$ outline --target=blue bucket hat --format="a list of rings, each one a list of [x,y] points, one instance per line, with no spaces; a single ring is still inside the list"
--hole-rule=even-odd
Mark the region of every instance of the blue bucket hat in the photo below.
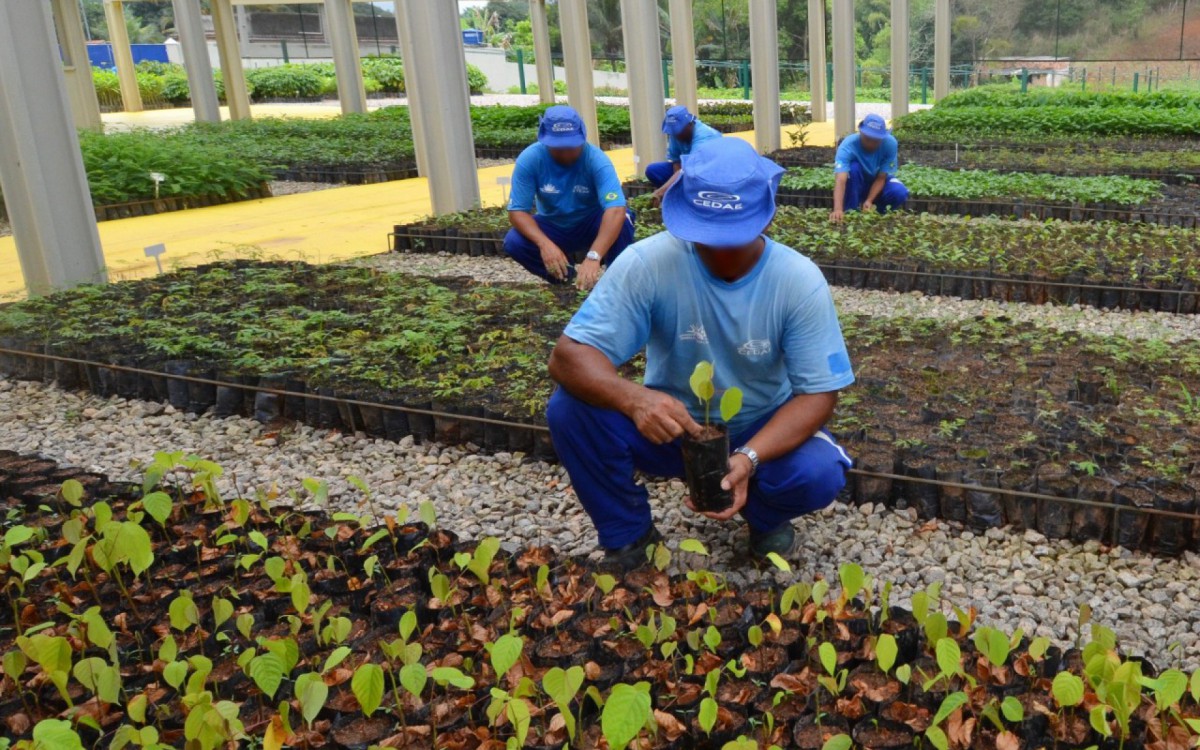
[[[690,124],[696,121],[697,117],[688,110],[686,106],[678,105],[668,109],[665,116],[662,127],[663,133],[672,136],[677,135]]]
[[[771,160],[761,157],[749,143],[736,138],[721,138],[704,142],[682,158],[682,177],[673,184],[662,199],[662,217],[668,232],[680,239],[716,247],[735,247],[747,244],[760,235],[773,219],[776,211],[775,197],[784,169]]]
[[[538,142],[550,148],[575,148],[583,145],[586,141],[586,127],[581,117],[573,108],[563,105],[556,105],[548,108],[542,116],[539,122]]]
[[[869,114],[863,119],[859,125],[859,132],[861,135],[880,140],[886,138],[889,133],[886,123],[883,117],[877,114]]]

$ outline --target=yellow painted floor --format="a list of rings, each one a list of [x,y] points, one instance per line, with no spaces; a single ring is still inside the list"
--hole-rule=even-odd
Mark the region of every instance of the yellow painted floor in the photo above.
[[[101,222],[98,226],[111,279],[116,280],[148,275],[155,271],[154,261],[144,256],[144,247],[164,242],[167,251],[162,261],[167,269],[200,264],[219,258],[250,257],[299,259],[320,264],[387,251],[387,235],[395,224],[414,220],[431,213],[426,180],[419,178],[371,185],[341,187],[326,190],[141,217]],[[0,237],[0,300],[24,295],[24,286],[13,237]],[[496,178],[511,176],[512,164],[478,170],[483,206],[500,205],[504,196]],[[635,174],[632,148],[608,152],[621,178]],[[816,123],[809,126],[808,145],[833,145],[832,123]],[[753,131],[735,135],[753,143]],[[789,144],[790,127],[783,129],[783,144]]]

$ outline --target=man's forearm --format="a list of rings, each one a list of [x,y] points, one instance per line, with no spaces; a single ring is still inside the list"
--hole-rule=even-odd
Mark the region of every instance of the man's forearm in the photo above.
[[[540,228],[532,214],[524,211],[509,211],[510,223],[520,234],[540,248],[550,240]]]
[[[772,418],[746,443],[754,449],[763,463],[783,456],[795,449],[813,436],[831,418],[838,399],[838,392],[796,395],[776,411]]]
[[[848,180],[848,173],[839,173],[835,175],[835,182],[833,194],[834,204],[834,211],[843,211],[846,188]]]
[[[875,179],[870,188],[867,196],[866,201],[873,204],[881,193],[888,180],[888,176],[885,172],[881,172]]]
[[[558,341],[550,359],[549,370],[552,379],[574,396],[592,405],[628,414],[634,400],[644,387],[622,377],[605,355],[596,348],[579,343],[564,335]]]
[[[623,205],[606,209],[597,235],[590,249],[596,252],[603,258],[615,243],[621,231],[623,222],[626,220],[627,210]]]

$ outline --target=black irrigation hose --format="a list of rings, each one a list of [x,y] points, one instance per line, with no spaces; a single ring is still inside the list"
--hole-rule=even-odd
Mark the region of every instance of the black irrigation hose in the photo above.
[[[102,368],[128,373],[239,390],[265,393],[273,395],[331,402],[418,414],[454,420],[468,421],[548,433],[550,428],[543,425],[515,422],[388,404],[316,394],[302,393],[246,384],[237,384],[206,378],[184,375],[172,375],[157,371],[42,353],[0,348],[0,354],[24,357]],[[1200,519],[1200,515],[1138,506],[1125,506],[1077,498],[1069,498],[1004,488],[931,479],[851,468],[848,473],[863,477],[953,488],[1043,501],[1109,509],[1125,512],[1195,521]]]

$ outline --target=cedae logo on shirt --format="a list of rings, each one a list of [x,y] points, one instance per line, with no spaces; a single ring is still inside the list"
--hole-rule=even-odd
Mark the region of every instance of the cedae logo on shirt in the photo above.
[[[569,122],[554,122],[551,127],[552,132],[562,133],[566,132],[567,133],[574,132],[576,128],[574,124]]]
[[[740,211],[744,209],[744,205],[741,201],[741,196],[717,191],[700,191],[693,200],[694,204],[700,207],[722,210]]]
[[[550,183],[545,183],[540,189],[541,192],[549,194],[557,194],[561,191],[554,184]]]
[[[590,194],[591,191],[589,186],[583,185],[576,185],[574,188],[574,192],[578,194]]]
[[[738,348],[739,355],[750,357],[770,354],[772,348],[770,340],[764,339],[751,339]]]

